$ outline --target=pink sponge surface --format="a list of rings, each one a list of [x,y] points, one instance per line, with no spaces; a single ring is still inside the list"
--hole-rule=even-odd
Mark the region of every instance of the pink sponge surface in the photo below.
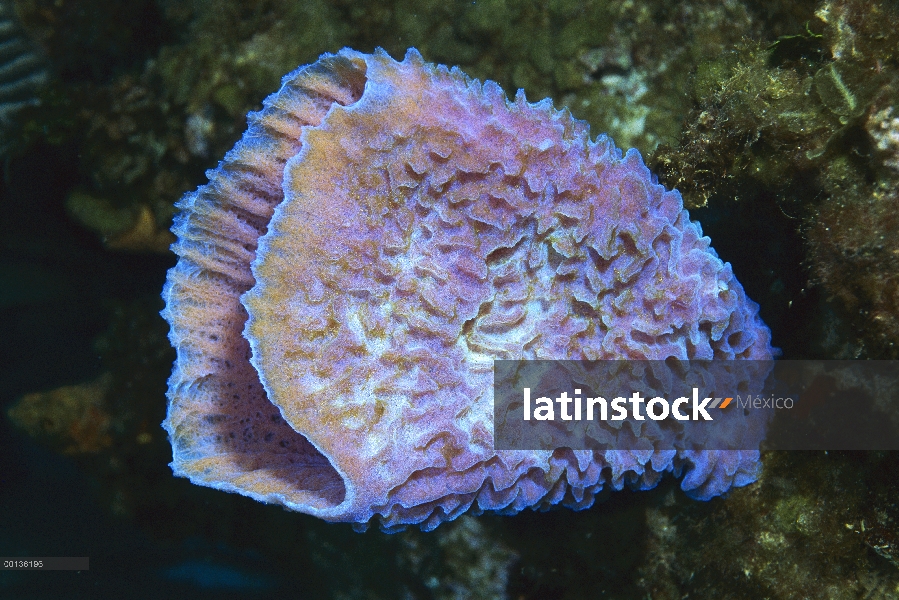
[[[695,497],[708,498],[757,478],[759,452],[747,451],[496,451],[493,447],[493,359],[771,359],[770,334],[727,265],[720,260],[682,206],[680,195],[657,184],[634,149],[623,155],[605,135],[591,142],[587,125],[545,101],[529,105],[521,93],[510,103],[495,83],[474,81],[455,69],[427,64],[414,49],[399,63],[380,50],[371,56],[345,49],[289,74],[260,112],[249,115],[250,129],[209,176],[209,183],[184,197],[176,224],[178,264],[170,271],[163,295],[178,359],[170,382],[168,419],[176,475],[331,520],[365,524],[375,516],[388,531],[415,523],[427,530],[471,508],[509,513],[560,504],[584,509],[604,487],[653,487],[663,472],[687,473],[682,486]]]

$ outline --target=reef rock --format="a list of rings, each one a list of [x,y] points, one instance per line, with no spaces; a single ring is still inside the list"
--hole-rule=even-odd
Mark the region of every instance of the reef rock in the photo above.
[[[163,294],[177,360],[170,382],[167,428],[173,448],[175,473],[192,481],[332,520],[366,524],[375,516],[387,531],[415,523],[428,530],[471,509],[509,513],[559,504],[585,509],[603,488],[653,487],[663,472],[687,473],[681,486],[696,498],[708,498],[757,478],[758,451],[742,451],[496,451],[493,446],[492,361],[498,358],[583,359],[771,359],[770,334],[739,284],[684,209],[680,195],[659,186],[634,149],[623,155],[603,134],[591,142],[587,125],[545,101],[529,105],[521,92],[511,103],[495,83],[474,81],[456,69],[426,64],[414,49],[399,63],[380,51],[370,56],[347,49],[294,71],[249,119],[249,130],[209,176],[209,183],[183,198],[175,225],[177,264],[169,273]]]

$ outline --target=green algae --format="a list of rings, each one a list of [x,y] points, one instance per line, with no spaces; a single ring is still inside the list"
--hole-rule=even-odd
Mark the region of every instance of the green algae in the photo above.
[[[733,492],[727,500],[692,506],[665,505],[650,508],[650,546],[653,557],[678,557],[665,568],[650,559],[644,566],[648,594],[655,598],[678,598],[687,593],[703,597],[721,596],[731,598],[890,598],[899,590],[899,572],[873,555],[868,539],[859,531],[859,523],[879,511],[892,510],[884,486],[895,491],[895,463],[889,454],[787,452],[766,454],[764,475],[756,485]],[[869,495],[858,490],[864,481],[883,492]],[[677,535],[671,535],[671,527],[677,527]]]
[[[751,203],[761,196],[775,197],[782,214],[798,221],[797,228],[806,245],[809,285],[822,285],[826,295],[836,300],[835,313],[857,331],[846,357],[896,357],[899,332],[896,272],[897,224],[894,219],[899,169],[889,167],[896,161],[889,115],[899,93],[899,12],[891,4],[841,0],[821,3],[803,29],[767,45],[749,39],[724,56],[698,64],[691,91],[695,104],[677,146],[661,146],[650,160],[663,182],[682,191],[687,207],[699,207],[732,196]],[[760,228],[782,218],[781,214],[758,215]]]

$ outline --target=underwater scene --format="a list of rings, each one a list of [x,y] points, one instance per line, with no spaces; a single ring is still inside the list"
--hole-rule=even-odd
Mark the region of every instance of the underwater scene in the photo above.
[[[420,0],[0,0],[0,341],[0,599],[214,598],[383,599],[899,599],[899,383],[899,266],[899,3],[862,0],[443,1]],[[782,409],[783,399],[735,382],[747,399],[681,397],[629,400],[637,424],[597,426],[589,446],[537,421],[607,419],[605,398],[524,396],[501,406],[501,364],[515,367],[550,361],[606,365],[605,383],[620,375],[613,365],[710,361],[736,371],[792,363],[810,380],[793,415],[838,434],[830,446],[776,426],[759,408]],[[875,396],[873,408],[860,416],[821,412],[835,396]],[[717,438],[692,421],[712,420],[730,405]],[[506,428],[513,412],[528,422],[525,430]],[[864,375],[849,362],[884,366]]]

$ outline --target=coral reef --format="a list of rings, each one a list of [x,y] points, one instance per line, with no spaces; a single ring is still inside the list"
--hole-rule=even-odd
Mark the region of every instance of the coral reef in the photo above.
[[[657,168],[664,183],[682,190],[686,206],[703,206],[714,197],[739,196],[742,202],[759,202],[760,197],[773,196],[781,212],[795,219],[805,241],[811,280],[840,301],[839,316],[855,332],[852,347],[844,356],[896,357],[899,337],[896,255],[897,224],[893,216],[897,206],[896,136],[893,112],[899,90],[899,33],[899,12],[893,4],[840,0],[821,3],[805,29],[767,46],[749,41],[719,58],[699,65],[693,83],[694,107],[678,147],[661,147],[648,162]],[[783,217],[760,210],[755,218],[762,227]]]
[[[171,477],[162,398],[173,358],[157,297],[135,298],[136,281],[160,284],[170,263],[160,256],[115,252],[113,241],[126,232],[123,249],[160,252],[179,196],[196,187],[246,127],[245,118],[288,70],[346,46],[398,54],[415,45],[428,60],[452,65],[511,90],[523,86],[529,98],[551,97],[601,132],[648,155],[660,144],[669,146],[647,161],[668,187],[681,186],[692,213],[737,274],[787,357],[895,357],[895,259],[897,72],[895,3],[821,0],[581,2],[552,1],[450,3],[427,0],[327,1],[247,0],[13,1],[26,36],[42,47],[53,76],[3,130],[2,241],[9,260],[0,270],[8,406],[33,390],[16,422],[24,426],[0,433],[0,498],[8,517],[0,525],[0,542],[7,557],[57,549],[74,556],[91,547],[92,572],[64,579],[0,573],[0,595],[6,597],[204,597],[210,591],[185,583],[173,589],[161,574],[233,547],[246,572],[263,565],[286,585],[276,592],[322,598],[439,598],[478,593],[515,598],[651,597],[896,598],[898,461],[893,453],[766,453],[759,482],[708,503],[691,502],[670,479],[649,492],[617,492],[587,511],[460,518],[430,533],[362,534]],[[93,347],[89,342],[106,320],[110,326]],[[133,581],[150,582],[144,596]]]
[[[641,568],[641,588],[654,598],[680,598],[686,589],[705,597],[721,594],[731,598],[853,597],[892,598],[899,592],[899,573],[884,560],[868,558],[872,549],[888,554],[884,537],[892,538],[896,513],[887,495],[895,492],[896,463],[886,454],[771,453],[761,483],[706,511],[674,505],[673,498],[646,510],[648,537],[646,563]],[[869,481],[872,489],[861,495],[855,491],[862,481]],[[819,491],[823,486],[832,491],[824,496]],[[794,474],[797,470],[808,474],[797,479]],[[713,547],[704,542],[714,538]]]

